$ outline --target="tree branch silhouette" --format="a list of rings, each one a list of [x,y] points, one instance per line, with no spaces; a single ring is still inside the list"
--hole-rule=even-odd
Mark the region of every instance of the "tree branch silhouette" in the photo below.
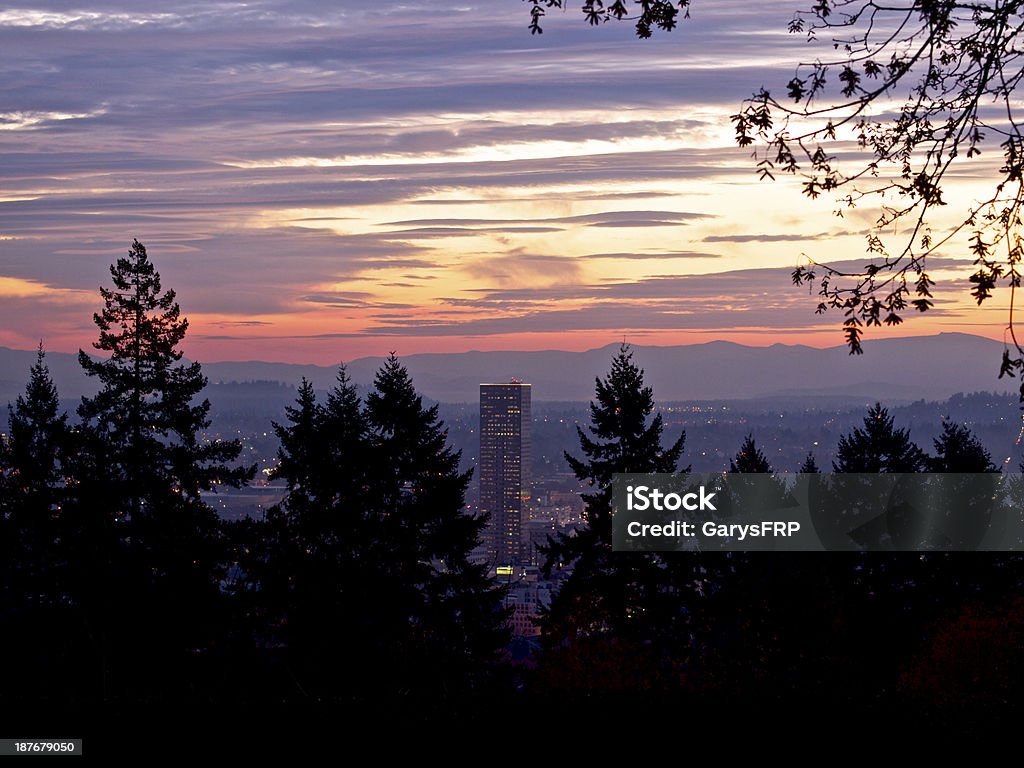
[[[985,3],[950,0],[814,0],[807,10],[797,12],[788,25],[789,31],[830,47],[830,56],[800,63],[781,92],[762,88],[746,99],[732,118],[737,145],[750,148],[759,177],[769,181],[784,173],[800,179],[805,197],[834,196],[837,216],[863,205],[875,205],[878,214],[866,235],[867,262],[861,270],[842,270],[811,258],[793,270],[793,283],[817,289],[817,313],[839,312],[849,353],[860,354],[866,328],[901,324],[908,312],[925,313],[934,307],[928,257],[951,247],[965,248],[973,263],[971,296],[979,307],[990,300],[1000,288],[1008,291],[1009,304],[1001,376],[1021,377],[1021,399],[1024,403],[1024,349],[1016,331],[1014,305],[1021,280],[1021,209],[1024,198],[1024,139],[1017,90],[1024,75],[1024,0],[997,0]],[[690,2],[616,2],[606,6],[597,0],[583,4],[583,13],[590,24],[627,20],[635,24],[639,38],[650,37],[653,29],[672,31],[689,14]],[[990,190],[960,212],[951,214],[944,196],[954,173],[991,146],[997,141],[1003,164],[992,172]],[[562,0],[527,0],[531,5],[530,31],[538,34],[546,9],[563,7]],[[837,151],[850,141],[860,150],[854,162],[839,157]]]

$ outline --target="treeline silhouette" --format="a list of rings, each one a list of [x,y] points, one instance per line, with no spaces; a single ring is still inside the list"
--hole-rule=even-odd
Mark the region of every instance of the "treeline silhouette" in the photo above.
[[[82,399],[74,423],[61,410],[41,347],[24,394],[10,407],[10,428],[0,447],[0,702],[6,711],[125,712],[137,707],[318,708],[328,711],[397,713],[425,718],[486,716],[475,704],[518,696],[523,704],[594,708],[609,695],[646,693],[699,708],[730,701],[815,700],[854,705],[909,701],[930,708],[1002,703],[1019,691],[1024,669],[1018,650],[1024,637],[1021,559],[1013,554],[612,553],[611,546],[611,478],[616,472],[680,472],[686,434],[665,448],[653,393],[624,345],[597,386],[588,430],[579,429],[582,457],[566,457],[587,488],[584,526],[548,540],[544,573],[559,585],[540,621],[541,645],[526,663],[512,661],[505,588],[469,557],[487,522],[464,507],[470,473],[461,471],[435,407],[425,407],[406,370],[392,354],[363,401],[343,367],[324,401],[303,381],[283,423],[273,425],[281,444],[275,474],[288,486],[285,499],[261,520],[221,521],[202,494],[248,483],[256,468],[239,466],[240,442],[203,437],[210,421],[200,365],[182,363],[178,347],[189,327],[139,242],[111,267],[112,287],[100,289],[104,308],[94,316],[102,360],[80,353],[82,368],[100,381],[99,393]],[[877,404],[838,445],[834,472],[999,472],[986,451],[965,426],[948,422],[929,455]],[[730,463],[731,473],[774,471],[750,434]],[[800,471],[819,471],[810,455]]]
[[[543,649],[533,684],[557,691],[685,691],[688,702],[711,702],[732,707],[775,700],[853,707],[997,707],[1020,694],[1024,665],[1018,650],[1024,637],[1022,556],[1004,553],[934,553],[612,552],[611,480],[613,473],[688,472],[680,463],[686,434],[668,449],[661,445],[663,422],[628,348],[621,348],[606,379],[597,382],[589,430],[578,430],[584,459],[566,455],[578,478],[593,489],[585,495],[587,527],[573,535],[560,535],[547,547],[547,572],[572,568],[543,620]],[[832,468],[835,473],[999,472],[988,453],[966,426],[946,421],[930,455],[916,445],[882,405],[870,407],[861,425],[840,438]],[[730,462],[730,473],[773,473],[775,469],[750,434]],[[814,456],[809,454],[798,471],[819,473]]]

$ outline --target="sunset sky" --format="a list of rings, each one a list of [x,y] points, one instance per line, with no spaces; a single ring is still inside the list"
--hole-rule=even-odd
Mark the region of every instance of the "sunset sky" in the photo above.
[[[542,37],[528,34],[528,6],[516,0],[453,4],[295,0],[173,4],[138,1],[14,3],[0,14],[0,346],[74,351],[96,339],[91,319],[109,264],[139,238],[192,323],[185,352],[201,361],[254,359],[327,363],[368,355],[480,349],[587,349],[625,338],[638,344],[672,344],[727,339],[748,343],[841,344],[838,315],[814,315],[815,298],[790,285],[789,273],[805,256],[825,261],[864,260],[864,234],[878,212],[866,208],[836,219],[832,201],[801,198],[797,180],[758,181],[749,152],[735,147],[729,116],[761,85],[781,91],[798,60],[829,53],[785,32],[800,1],[694,0],[690,18],[675,32],[640,42],[628,23],[589,28],[575,6],[550,13]],[[929,266],[938,283],[936,312],[911,319],[890,336],[962,331],[1003,338],[1005,302],[979,312],[968,303],[966,250],[954,247]],[[998,157],[989,151],[963,169],[946,196],[955,207],[975,200]]]

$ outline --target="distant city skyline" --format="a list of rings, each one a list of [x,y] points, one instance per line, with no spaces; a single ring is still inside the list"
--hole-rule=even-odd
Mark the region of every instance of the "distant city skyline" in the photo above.
[[[617,340],[666,345],[725,339],[761,346],[780,341],[826,347],[842,342],[838,314],[815,315],[816,298],[790,284],[790,271],[805,258],[864,263],[864,234],[876,215],[869,207],[835,218],[832,201],[803,199],[798,179],[758,182],[749,153],[735,146],[729,116],[758,87],[783,89],[797,60],[826,52],[785,31],[793,7],[737,0],[695,3],[677,31],[640,42],[628,23],[590,29],[575,8],[549,14],[543,35],[528,34],[528,8],[517,0],[497,0],[459,8],[432,0],[417,4],[269,0],[265,3],[168,6],[147,2],[45,2],[0,11],[0,68],[5,86],[0,129],[0,346],[74,351],[93,342],[98,286],[108,282],[107,266],[139,238],[192,323],[184,350],[197,360],[262,360],[325,364],[369,355],[484,350],[591,349]],[[869,329],[867,339],[961,330],[1001,340],[1006,317],[1005,294],[978,310],[968,296],[969,251],[956,241],[928,269],[937,282],[935,311],[895,329]],[[1000,155],[988,145],[944,190],[950,212],[977,198]]]

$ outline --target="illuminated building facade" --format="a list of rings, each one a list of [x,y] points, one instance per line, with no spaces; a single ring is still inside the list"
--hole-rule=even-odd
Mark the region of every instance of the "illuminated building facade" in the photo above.
[[[523,554],[522,531],[530,496],[529,472],[531,451],[531,385],[513,380],[506,384],[480,384],[480,452],[479,469],[481,510],[491,516],[487,533],[488,555],[492,565],[501,566],[519,563]]]

